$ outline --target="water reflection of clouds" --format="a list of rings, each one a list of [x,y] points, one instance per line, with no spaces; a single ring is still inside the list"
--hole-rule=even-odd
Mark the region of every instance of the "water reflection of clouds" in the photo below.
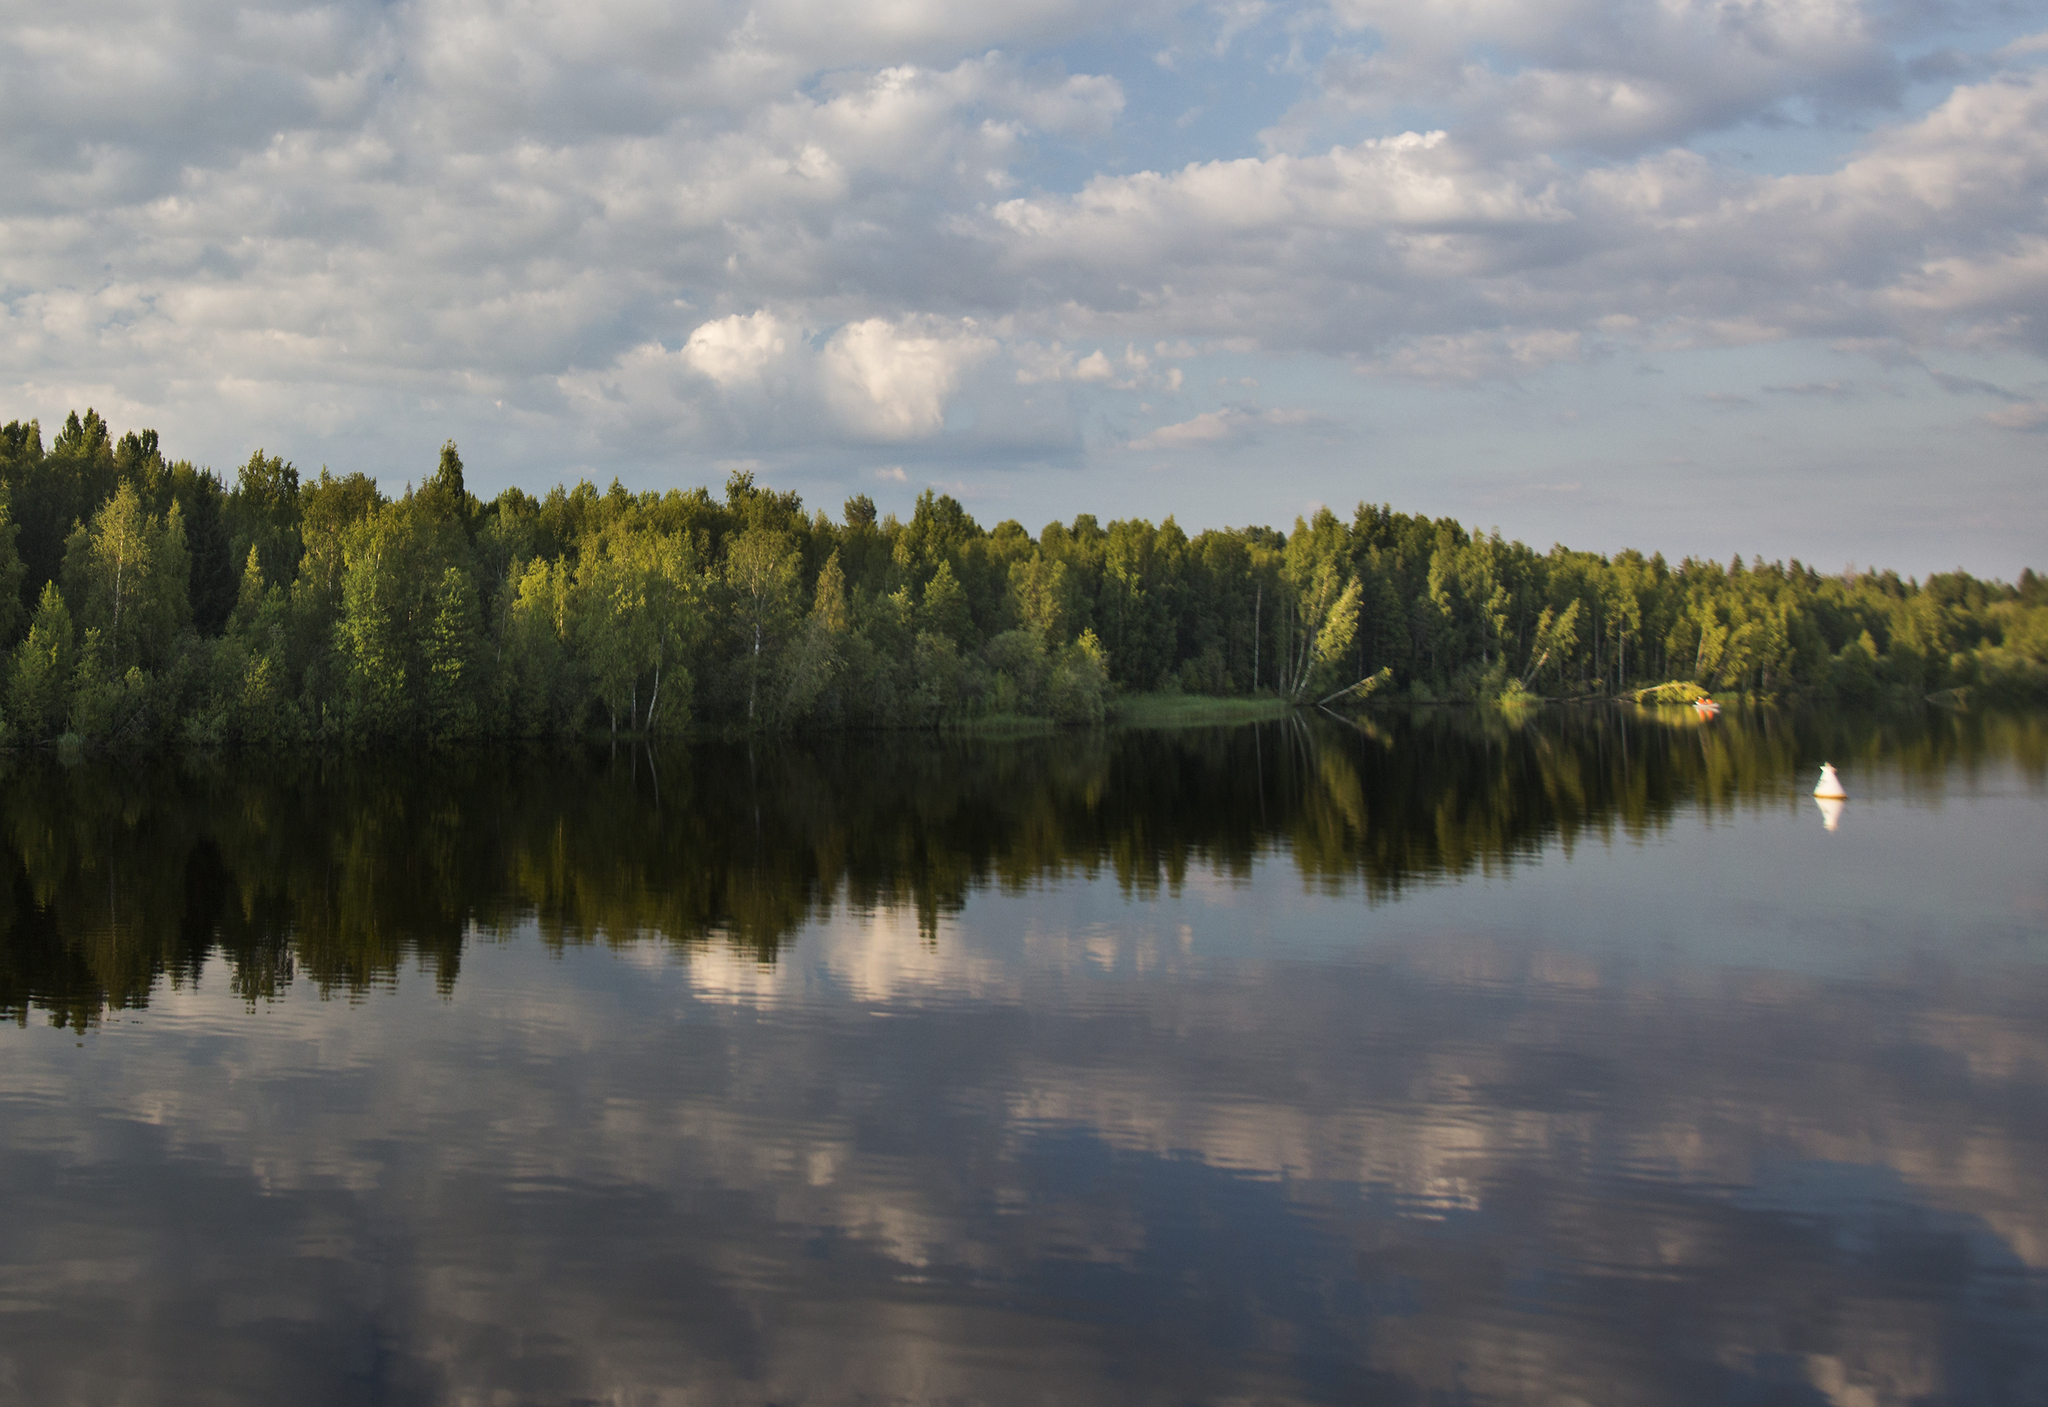
[[[1315,969],[1297,986],[1279,966],[1258,973],[1259,1002],[1241,1000],[1252,978],[1201,984],[1192,925],[1142,911],[1132,924],[1023,925],[1014,953],[998,953],[950,926],[935,943],[922,939],[908,914],[892,926],[868,920],[822,924],[780,967],[787,982],[810,968],[834,973],[833,989],[867,1002],[947,991],[1028,1003],[1033,970],[1079,977],[1175,977],[1162,990],[1119,983],[1114,1010],[1140,1030],[1195,1030],[1231,1052],[1235,1079],[1266,1069],[1273,1079],[1239,1094],[1194,1081],[1090,1032],[1091,1062],[1035,1048],[1014,1071],[1004,1117],[1023,1139],[1059,1128],[1081,1129],[1109,1146],[1162,1158],[1195,1157],[1223,1171],[1382,1187],[1411,1209],[1476,1209],[1505,1168],[1605,1144],[1646,1174],[1705,1185],[1740,1186],[1770,1149],[1833,1164],[1893,1167],[1917,1200],[1985,1220],[2027,1265],[2041,1266],[2048,1182],[2028,1169],[2032,1150],[1999,1124],[1960,1128],[1870,1074],[1912,1052],[1960,1058],[1970,1080],[2039,1089],[2048,1046],[2031,1020],[1941,1009],[1917,1010],[1889,986],[1873,991],[1765,969],[1688,971],[1618,982],[1589,954],[1448,935],[1379,954],[1386,964],[1337,1012],[1328,999],[1356,974]],[[761,974],[760,965],[715,952],[690,961],[697,989],[729,994],[740,986],[722,973]],[[1328,1059],[1329,1032],[1379,1014],[1386,1022],[1358,1060]],[[1872,1033],[1853,1029],[1875,1008],[1897,1006],[1911,1037],[1874,1051]],[[1320,1065],[1342,1065],[1351,1088],[1318,1100],[1297,1097]],[[1761,1037],[1812,1053],[1809,1063],[1743,1065]],[[1449,1014],[1497,998],[1514,1009],[1479,1033]],[[1447,1018],[1426,1030],[1408,1018],[1435,1005]],[[1672,1038],[1699,1059],[1674,1065],[1664,1046]],[[1065,990],[1076,1014],[1101,1009]],[[1385,983],[1403,994],[1391,1007],[1377,987]],[[2048,992],[2033,990],[2033,1010],[2048,1008]]]
[[[948,923],[927,934],[913,908],[882,906],[851,913],[839,908],[807,927],[794,944],[770,961],[735,945],[711,941],[688,949],[683,968],[691,991],[704,1000],[771,1007],[798,1000],[846,999],[883,1005],[925,999],[993,1000],[1014,992],[1016,975],[1003,964],[962,944],[955,924]]]
[[[622,988],[602,951],[539,967],[518,942],[479,956],[451,1005],[421,989],[357,1007],[295,998],[252,1029],[240,1004],[215,990],[181,995],[168,1029],[108,1030],[96,1038],[99,1099],[98,1139],[35,1138],[77,1124],[75,1111],[25,1094],[62,1089],[68,1040],[8,1067],[9,1142],[111,1167],[123,1127],[147,1133],[132,1174],[217,1199],[195,1228],[249,1271],[211,1284],[216,1314],[275,1336],[289,1325],[406,1311],[392,1351],[475,1386],[512,1336],[528,1335],[565,1386],[588,1396],[671,1385],[687,1351],[701,1392],[975,1394],[1002,1373],[1047,1370],[1079,1401],[1103,1397],[1101,1344],[1075,1322],[1022,1323],[975,1300],[978,1283],[1025,1296],[1061,1262],[1156,1285],[1169,1242],[1213,1234],[1130,1195],[1193,1160],[1358,1249],[1365,1285],[1412,1300],[1413,1312],[1370,1319],[1371,1365],[1416,1388],[1513,1397],[1534,1380],[1668,1400],[1676,1384],[1622,1337],[1645,1332],[1682,1366],[1709,1352],[1738,1378],[1787,1345],[1736,1315],[1736,1293],[1788,1314],[1839,1274],[1840,1251],[1823,1242],[1774,1256],[1766,1243],[1830,1210],[1825,1190],[1790,1210],[1770,1203],[1768,1168],[1892,1167],[1900,1181],[1863,1231],[1929,1249],[1883,1217],[1960,1216],[2038,1268],[2048,1208],[2040,1130],[2012,1122],[2012,1103],[2040,1097],[2048,1042],[2025,1017],[2048,1004],[2041,980],[1851,986],[1793,974],[1690,970],[1654,979],[1604,976],[1582,956],[1467,937],[1404,945],[1355,968],[1300,961],[1134,982],[1135,962],[1062,964],[1062,982],[1114,983],[1114,1002],[1036,989],[1030,973],[1050,949],[964,953],[949,933],[930,949],[910,917],[822,929],[813,967],[839,996],[748,1017],[700,970],[715,949]],[[1834,1401],[1904,1402],[1944,1381],[1923,1345],[1956,1329],[1877,1268],[1797,1371]],[[190,1271],[114,1253],[162,1237],[124,1193],[93,1213],[106,1232],[72,1247],[67,1278],[35,1298],[132,1324],[137,1301],[190,1292]],[[956,1001],[853,1033],[869,1001],[959,989],[932,976],[932,961],[987,975],[1023,1020],[976,1020]],[[372,1226],[400,1255],[375,1284],[322,1284],[315,1267],[360,1259]],[[1049,1193],[1037,1169],[1095,1147],[1106,1178]],[[597,1262],[638,1253],[662,1264],[663,1286],[600,1274]],[[273,1199],[264,1227],[233,1224],[237,1180]],[[1655,1311],[1616,1304],[1601,1279],[1642,1287],[1647,1275],[1667,1302]],[[1516,1277],[1564,1271],[1548,1310],[1525,1302]],[[42,1206],[75,1235],[81,1210],[44,1187]],[[664,1342],[672,1314],[704,1314],[710,1328]],[[904,1303],[917,1284],[953,1286],[952,1304]],[[804,1272],[803,1242],[839,1277]],[[615,1304],[622,1286],[647,1289],[643,1304]],[[1766,1185],[1762,1202],[1714,1191]],[[743,1353],[703,1338],[741,1332]],[[1000,1119],[963,1117],[994,1098]],[[145,1337],[132,1355],[173,1352]],[[216,1059],[230,1031],[240,1058]]]

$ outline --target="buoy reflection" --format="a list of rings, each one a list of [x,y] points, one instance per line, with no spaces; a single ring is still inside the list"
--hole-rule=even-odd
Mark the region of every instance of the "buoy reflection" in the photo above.
[[[1821,813],[1826,831],[1835,832],[1846,809],[1846,801],[1839,797],[1816,797],[1816,803]]]

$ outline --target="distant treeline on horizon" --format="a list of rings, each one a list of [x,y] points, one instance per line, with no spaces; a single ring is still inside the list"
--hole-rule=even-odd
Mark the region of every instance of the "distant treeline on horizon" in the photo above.
[[[1749,697],[1864,702],[1956,690],[1995,701],[2048,701],[2048,580],[2028,568],[2015,586],[1949,572],[1917,582],[1886,572],[1828,576],[1804,565],[1534,549],[1459,525],[1362,503],[1348,522],[1327,510],[1292,525],[1186,532],[1144,520],[981,526],[952,498],[926,491],[907,523],[854,496],[837,520],[735,473],[719,499],[703,488],[658,493],[559,485],[540,500],[513,487],[486,503],[469,492],[452,442],[422,485],[390,499],[363,473],[303,480],[291,463],[257,450],[230,485],[187,461],[166,461],[153,430],[119,435],[92,411],[72,414],[47,448],[35,420],[0,427],[0,746],[48,741],[238,743],[523,737],[582,732],[926,727],[1008,716],[1099,723],[1121,693],[1260,694],[1308,704],[1369,680],[1378,697],[1421,701],[1610,696],[1671,679]]]

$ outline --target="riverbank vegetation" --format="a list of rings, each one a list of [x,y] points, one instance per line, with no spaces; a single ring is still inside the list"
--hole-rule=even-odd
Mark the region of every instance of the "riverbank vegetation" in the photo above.
[[[1675,679],[1724,693],[1862,702],[1946,691],[2004,701],[2048,699],[2048,581],[2028,569],[2014,586],[1951,572],[1912,582],[1889,572],[1825,575],[1807,565],[1535,549],[1460,525],[1360,503],[1354,514],[1188,534],[1171,519],[981,526],[953,499],[927,492],[904,522],[858,495],[834,518],[736,473],[721,493],[557,487],[541,498],[510,488],[487,503],[470,493],[453,443],[422,482],[393,497],[362,473],[309,475],[259,449],[228,483],[187,461],[166,459],[154,431],[115,433],[92,411],[72,415],[47,446],[34,420],[0,427],[0,741],[273,742],[524,737],[586,732],[761,731],[944,726],[1005,717],[1092,724],[1140,693],[1312,703],[1339,695],[1414,702],[1616,695]]]

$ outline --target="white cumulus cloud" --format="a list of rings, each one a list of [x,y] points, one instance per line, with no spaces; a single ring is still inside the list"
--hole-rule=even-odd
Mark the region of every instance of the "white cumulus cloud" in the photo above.
[[[792,333],[779,318],[764,309],[747,315],[737,314],[703,323],[692,332],[682,351],[682,361],[723,388],[758,382],[764,370],[788,351]]]
[[[873,317],[840,329],[822,351],[829,398],[854,432],[882,440],[916,439],[936,434],[943,425],[947,402],[957,389],[963,372],[995,351],[996,342],[977,331],[971,320],[952,327],[927,318],[907,325]]]

